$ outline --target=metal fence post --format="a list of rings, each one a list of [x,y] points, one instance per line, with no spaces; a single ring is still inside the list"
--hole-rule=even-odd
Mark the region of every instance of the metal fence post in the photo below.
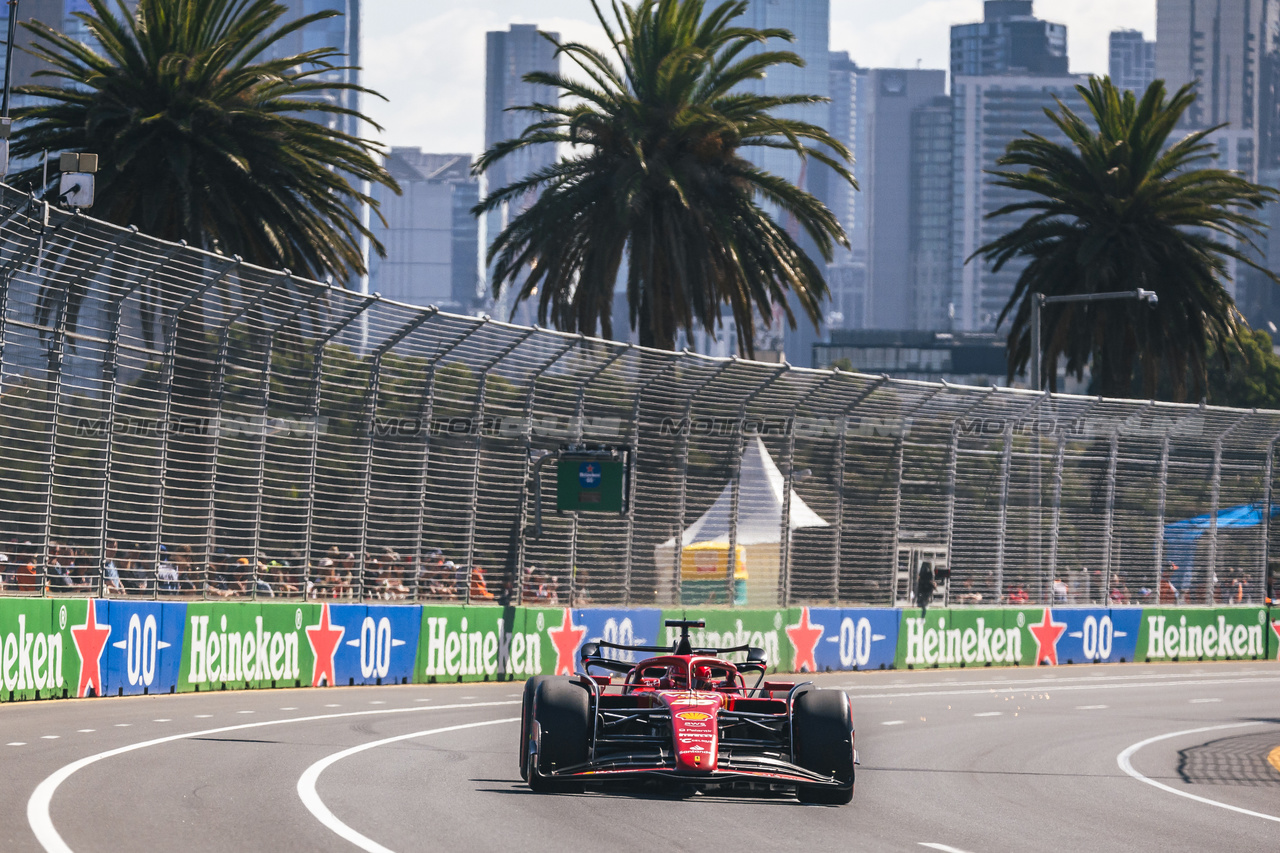
[[[960,430],[960,423],[976,409],[987,401],[991,395],[995,393],[995,388],[988,388],[981,398],[976,400],[959,415],[952,419],[948,449],[946,499],[947,509],[945,534],[947,553],[947,567],[954,572],[954,529],[958,472],[958,461]]]
[[[438,313],[437,309],[429,308],[423,310],[375,349],[370,360],[369,375],[362,403],[362,432],[366,440],[362,480],[361,518],[358,541],[359,579],[360,597],[362,601],[366,596],[367,555],[372,483],[372,469],[375,453],[377,403],[380,390],[382,360],[389,351]]]
[[[834,577],[834,590],[837,603],[843,600],[841,578],[845,499],[845,474],[847,456],[848,421],[854,410],[873,393],[888,381],[887,375],[878,378],[854,398],[843,411],[839,421],[840,432],[838,441],[835,489],[836,508],[835,515],[834,548],[832,570]]]
[[[533,470],[532,457],[533,411],[537,390],[537,384],[543,374],[563,356],[577,347],[580,341],[575,338],[558,351],[552,359],[540,366],[531,380],[525,398],[521,434],[523,449],[523,466],[519,498],[518,524],[514,570],[516,574],[514,588],[517,606],[523,603],[525,580],[525,564],[527,557],[526,529],[528,525],[528,501],[529,481]]]
[[[743,399],[739,407],[736,451],[731,463],[733,472],[731,477],[730,522],[728,550],[726,556],[726,570],[727,606],[734,606],[736,602],[736,553],[738,533],[742,457],[745,451],[745,421],[747,408],[752,402],[781,376],[789,370],[790,366],[784,363]],[[779,590],[775,588],[773,598],[776,605]]]
[[[720,363],[707,378],[694,387],[686,397],[683,423],[680,432],[680,449],[677,455],[679,476],[679,491],[676,516],[677,526],[673,541],[672,571],[673,575],[674,604],[678,605],[682,603],[682,568],[683,534],[686,526],[687,492],[687,483],[692,412],[694,398],[703,390],[711,384],[730,366],[736,363],[736,359],[729,359]]]
[[[1119,428],[1113,431],[1110,439],[1106,483],[1106,497],[1104,523],[1105,569],[1104,578],[1103,603],[1109,600],[1113,574],[1114,524],[1116,481],[1116,476],[1118,461],[1118,444]]]
[[[415,572],[414,601],[420,600],[421,560],[423,541],[423,527],[425,519],[432,425],[434,420],[435,390],[436,373],[441,361],[485,324],[480,320],[459,337],[455,339],[432,356],[418,407],[417,416],[421,438],[421,447],[418,478],[418,498],[414,531],[414,560],[419,569]]]
[[[794,458],[796,439],[797,419],[793,413],[788,419],[788,441],[785,459],[786,472],[780,533],[781,543],[779,560],[782,577],[781,589],[783,606],[790,606],[792,588],[791,559],[792,548],[790,523],[792,506],[791,497],[794,487]],[[838,380],[840,374],[840,370],[833,370],[818,385],[804,396],[817,396],[830,384]]]
[[[640,436],[640,408],[642,397],[650,387],[669,372],[677,369],[680,363],[678,359],[672,358],[664,368],[642,384],[637,390],[633,398],[631,425],[632,436],[631,447],[632,454],[628,486],[629,501],[626,522],[624,569],[625,605],[629,606],[631,602],[634,555],[634,540],[636,503],[637,470],[639,466]]]
[[[237,256],[222,265],[214,275],[186,295],[166,321],[164,337],[164,357],[161,386],[166,391],[161,416],[160,444],[158,458],[158,472],[159,478],[155,522],[156,544],[152,555],[158,557],[160,545],[163,539],[164,508],[167,497],[166,481],[168,465],[169,438],[172,432],[171,424],[175,370],[177,328],[183,315],[210,291],[224,280],[242,261]],[[153,597],[157,593],[153,578]]]
[[[1170,437],[1166,428],[1162,441],[1160,461],[1157,506],[1157,515],[1155,531],[1156,544],[1155,551],[1155,575],[1156,603],[1159,603],[1163,585],[1164,543],[1169,458],[1170,454]]]
[[[269,334],[260,365],[259,394],[260,429],[258,435],[253,496],[252,529],[252,553],[257,554],[260,548],[267,444],[267,425],[269,417],[272,362],[278,335],[291,323],[316,305],[327,293],[326,289],[321,288],[289,315],[269,328]],[[312,575],[309,556],[304,558],[303,596],[306,596],[306,583]]]
[[[1248,418],[1247,414],[1242,416],[1229,427],[1217,435],[1214,444],[1213,466],[1211,477],[1211,497],[1209,557],[1208,573],[1206,580],[1208,589],[1207,598],[1209,604],[1216,604],[1216,583],[1218,532],[1218,518],[1220,498],[1223,444],[1227,437]]]
[[[135,279],[118,298],[111,301],[109,310],[108,335],[102,368],[102,381],[106,388],[107,394],[105,417],[105,430],[103,499],[99,536],[99,595],[105,595],[105,557],[106,545],[110,538],[110,517],[111,485],[114,466],[114,428],[119,396],[118,381],[118,363],[119,341],[123,319],[123,307],[128,298],[152,281],[157,272],[175,256],[186,247],[185,241],[174,246],[151,267],[146,274]]]
[[[620,358],[628,352],[630,348],[621,348],[609,358],[590,373],[579,385],[577,392],[573,438],[574,443],[580,443],[584,437],[585,399],[586,390],[593,382]],[[579,513],[575,511],[571,517],[570,562],[570,606],[576,606],[577,586],[577,569],[576,565],[578,538],[580,527]]]
[[[905,476],[905,440],[910,427],[911,420],[937,396],[947,389],[945,385],[931,393],[902,416],[895,441],[895,490],[888,570],[889,580],[888,589],[893,590],[897,565],[897,559],[899,543],[901,536],[902,495],[903,483]]]
[[[486,363],[480,371],[475,410],[475,452],[473,461],[468,516],[466,575],[467,579],[464,602],[470,603],[471,593],[471,575],[474,570],[475,540],[477,530],[476,519],[480,470],[480,458],[483,440],[483,429],[489,373],[512,352],[534,334],[535,329],[528,329],[519,335]]]
[[[58,297],[51,316],[52,329],[47,360],[47,379],[52,385],[49,407],[49,439],[48,443],[49,463],[41,532],[37,540],[42,548],[38,569],[47,589],[48,552],[52,529],[56,474],[58,465],[59,447],[58,437],[64,374],[66,340],[68,332],[71,294],[73,290],[81,287],[107,257],[137,232],[125,231],[105,246],[91,262],[87,262],[76,276],[59,289]]]
[[[215,360],[215,371],[213,387],[213,442],[210,485],[207,506],[207,518],[205,554],[214,553],[216,537],[216,503],[218,490],[217,485],[222,429],[222,408],[225,401],[225,386],[231,329],[237,321],[262,304],[282,286],[289,282],[290,278],[287,273],[282,281],[274,282],[256,295],[218,327],[218,348]],[[253,583],[252,598],[258,598],[258,565],[260,556],[256,550],[257,540],[256,534],[253,539],[255,547],[250,556],[250,571]],[[158,567],[162,539],[156,538],[155,560]]]
[[[319,450],[321,389],[325,348],[333,339],[363,315],[380,298],[376,293],[364,298],[356,308],[347,314],[336,324],[326,329],[313,345],[312,370],[308,394],[308,412],[311,423],[311,442],[309,450],[307,488],[307,510],[305,520],[305,553],[308,563],[313,559],[314,533],[314,524],[317,494],[316,486]]]
[[[1002,457],[997,529],[996,581],[997,603],[1004,603],[1004,566],[1007,532],[1008,501],[1014,425],[1032,414],[1046,400],[1050,398],[1049,392],[1043,392],[1029,405],[1020,410],[1015,417],[1006,422],[1003,439]]]
[[[1280,441],[1280,432],[1269,441],[1264,468],[1264,502],[1261,510],[1262,534],[1260,591],[1264,600],[1275,597],[1271,595],[1269,566],[1270,536],[1273,495],[1273,486],[1272,482],[1274,466],[1274,456],[1276,444]]]

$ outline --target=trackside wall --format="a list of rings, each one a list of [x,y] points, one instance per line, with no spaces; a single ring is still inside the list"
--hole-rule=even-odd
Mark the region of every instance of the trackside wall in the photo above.
[[[1058,665],[1199,660],[1276,660],[1280,646],[1280,610],[1257,607],[1183,608],[940,608],[927,611],[866,608],[798,608],[763,610],[597,609],[246,602],[145,602],[69,599],[0,599],[0,701],[284,687],[511,680],[538,674],[570,674],[583,642],[602,640],[626,644],[671,645],[677,632],[662,626],[665,619],[703,618],[707,627],[693,632],[695,646],[760,646],[779,671],[803,672],[903,668]]]

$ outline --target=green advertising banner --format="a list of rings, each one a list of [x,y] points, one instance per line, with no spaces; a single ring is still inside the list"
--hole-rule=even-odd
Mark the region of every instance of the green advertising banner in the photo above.
[[[903,609],[895,667],[911,669],[921,667],[936,668],[1026,664],[1035,664],[1035,647],[1027,642],[1026,631],[1031,619],[1041,612],[989,609],[931,609],[923,617],[918,609]]]
[[[81,628],[86,619],[87,603],[82,600],[4,599],[0,601],[0,701],[9,701],[74,696],[80,681],[80,659],[76,652],[74,629]],[[95,694],[101,694],[101,684],[93,684],[92,689]]]
[[[320,629],[321,606],[312,604],[238,603],[195,602],[187,605],[177,691],[182,692],[227,689],[316,686],[317,673],[311,635]]]
[[[1268,611],[1261,607],[1233,607],[1229,608],[1144,608],[1139,631],[1136,660],[1149,662],[1187,660],[1248,660],[1267,659],[1270,655],[1267,635],[1276,633],[1268,620]]]
[[[526,630],[526,612],[509,607],[473,606],[423,606],[415,678],[417,683],[506,680],[543,673],[544,618],[538,620],[539,628]]]
[[[763,649],[771,672],[786,671],[793,665],[795,650],[786,628],[799,620],[800,609],[732,610],[689,609],[685,610],[663,610],[661,620],[705,620],[706,628],[690,630],[692,646],[711,648],[747,645]],[[669,646],[679,641],[680,629],[662,627],[658,645]]]

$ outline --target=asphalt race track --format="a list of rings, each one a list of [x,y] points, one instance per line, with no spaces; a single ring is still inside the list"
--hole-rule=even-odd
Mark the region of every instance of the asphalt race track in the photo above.
[[[511,683],[245,692],[0,705],[0,851],[197,851],[638,850],[777,849],[923,851],[1276,851],[1280,846],[1280,672],[1275,662],[830,674],[816,678],[823,686],[844,688],[853,696],[861,765],[854,802],[846,807],[799,806],[793,799],[745,799],[703,796],[682,800],[634,794],[536,795],[519,782],[515,746],[520,685]]]

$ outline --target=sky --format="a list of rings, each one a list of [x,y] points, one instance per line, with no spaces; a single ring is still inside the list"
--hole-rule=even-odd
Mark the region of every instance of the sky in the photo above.
[[[416,147],[435,153],[479,153],[483,145],[485,33],[516,23],[534,23],[565,38],[599,43],[600,31],[589,0],[363,0],[363,78],[366,85],[387,97],[387,101],[365,98],[365,112],[386,129],[379,138],[386,145]],[[832,0],[831,49],[847,52],[861,66],[945,68],[949,65],[949,26],[982,19],[982,0]],[[1107,72],[1108,34],[1114,29],[1137,29],[1154,38],[1156,0],[1036,0],[1035,9],[1038,17],[1067,25],[1071,72]]]

